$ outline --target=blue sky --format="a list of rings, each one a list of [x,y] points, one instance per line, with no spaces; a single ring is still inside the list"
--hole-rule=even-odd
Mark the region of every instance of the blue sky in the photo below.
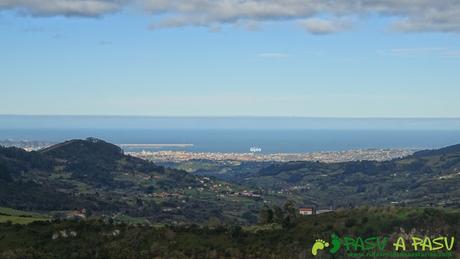
[[[220,17],[220,9],[190,12],[180,6],[166,6],[166,11],[144,11],[127,4],[119,6],[105,0],[93,10],[91,6],[65,8],[61,5],[38,7],[25,0],[18,7],[11,1],[0,1],[0,87],[1,93],[0,114],[55,114],[185,116],[294,116],[317,117],[460,117],[460,33],[460,19],[446,17],[444,24],[430,23],[429,14],[422,17],[414,16],[415,11],[406,6],[388,6],[384,8],[401,8],[399,16],[388,15],[379,9],[351,10],[344,14],[328,9],[293,19],[290,12],[261,14],[236,8]],[[450,9],[460,10],[452,1],[439,1],[447,4],[434,9],[452,5]],[[164,1],[150,1],[156,9]],[[193,1],[200,8],[204,1]]]

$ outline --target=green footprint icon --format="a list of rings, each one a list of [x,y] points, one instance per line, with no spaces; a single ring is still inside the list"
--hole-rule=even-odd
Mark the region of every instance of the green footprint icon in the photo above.
[[[331,237],[332,241],[331,239],[332,246],[330,250],[328,251],[332,254],[335,254],[341,247],[341,240],[336,234],[332,234]]]
[[[319,250],[323,250],[324,248],[329,246],[329,243],[321,239],[317,239],[312,248],[312,253],[315,257],[317,255],[318,251]]]

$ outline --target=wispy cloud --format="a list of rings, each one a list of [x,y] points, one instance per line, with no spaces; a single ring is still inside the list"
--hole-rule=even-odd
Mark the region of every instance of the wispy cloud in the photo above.
[[[401,57],[425,57],[429,56],[444,57],[451,57],[453,58],[460,57],[460,49],[452,49],[445,47],[415,47],[413,48],[396,48],[385,50],[379,50],[378,53],[382,55],[387,55]]]
[[[290,55],[285,53],[270,52],[268,53],[260,53],[257,55],[259,58],[274,59],[286,59],[290,57]]]
[[[444,52],[443,51],[443,55],[446,57],[456,58],[460,58],[460,50],[449,50]]]
[[[26,27],[22,30],[25,32],[40,32],[44,31],[44,28],[42,27]]]

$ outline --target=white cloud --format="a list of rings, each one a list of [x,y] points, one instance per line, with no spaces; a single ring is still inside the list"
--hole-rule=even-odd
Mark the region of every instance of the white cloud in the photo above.
[[[395,30],[403,32],[423,32],[427,31],[440,32],[460,32],[460,0],[316,0],[0,0],[0,9],[10,9],[36,16],[99,16],[118,11],[131,6],[143,9],[147,13],[152,15],[156,21],[151,28],[164,28],[186,26],[218,27],[224,24],[259,23],[274,21],[301,21],[306,29],[314,33],[329,33],[341,31],[350,27],[343,23],[343,17],[352,17],[363,20],[369,15],[377,15],[397,18],[396,22],[390,26]],[[317,18],[326,16],[331,18],[321,19]]]
[[[22,13],[25,13],[36,16],[55,16],[59,15],[66,16],[82,16],[93,17],[117,11],[123,7],[122,2],[109,0],[0,0],[0,9],[15,9]]]
[[[333,20],[313,18],[312,18],[301,21],[300,24],[301,26],[311,33],[316,34],[326,34],[335,33],[347,30],[351,27],[351,22],[342,19],[340,20]]]

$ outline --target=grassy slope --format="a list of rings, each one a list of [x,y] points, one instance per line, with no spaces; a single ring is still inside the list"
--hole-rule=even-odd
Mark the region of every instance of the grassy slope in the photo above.
[[[50,220],[50,217],[40,214],[36,213],[17,210],[9,208],[0,207],[0,223],[8,222],[8,221],[15,224],[28,224],[37,221],[46,221]]]

